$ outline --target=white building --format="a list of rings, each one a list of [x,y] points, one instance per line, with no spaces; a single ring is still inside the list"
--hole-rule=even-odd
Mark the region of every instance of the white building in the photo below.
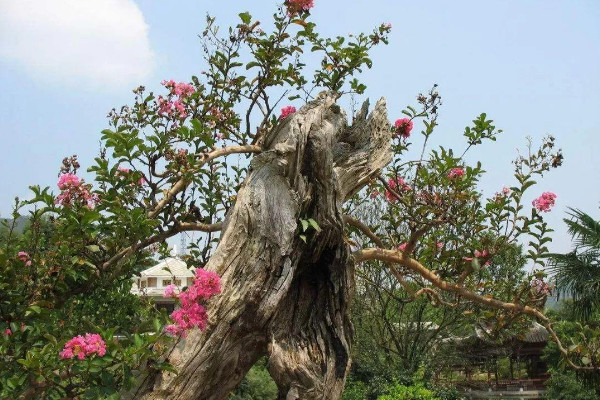
[[[180,290],[184,287],[192,285],[194,274],[187,266],[185,262],[179,258],[175,257],[170,257],[165,259],[158,264],[141,272],[140,277],[134,277],[131,293],[140,296],[146,296],[152,298],[159,308],[166,308],[168,312],[173,310],[174,298],[163,298],[165,288],[169,285],[173,284]]]

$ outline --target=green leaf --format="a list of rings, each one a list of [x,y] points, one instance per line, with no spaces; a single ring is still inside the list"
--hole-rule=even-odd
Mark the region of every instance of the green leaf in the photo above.
[[[93,252],[97,252],[100,251],[100,247],[97,245],[90,245],[86,246],[87,249]]]
[[[308,222],[317,232],[321,232],[321,229],[318,224],[314,219],[310,218],[309,217]]]
[[[304,233],[307,229],[309,225],[309,222],[306,220],[301,219],[300,221],[302,226],[302,230]]]
[[[240,18],[244,24],[249,24],[251,21],[251,14],[248,12],[244,12],[238,14]]]
[[[41,308],[40,307],[36,305],[33,305],[29,307],[25,314],[25,316],[28,316],[32,314],[33,313],[40,314],[41,310]]]

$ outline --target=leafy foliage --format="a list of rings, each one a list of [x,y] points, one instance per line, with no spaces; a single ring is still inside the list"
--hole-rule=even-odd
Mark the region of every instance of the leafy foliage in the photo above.
[[[550,400],[594,400],[598,399],[598,395],[593,388],[588,387],[575,377],[575,373],[571,371],[567,372],[561,372],[555,371],[547,382],[545,399]]]
[[[565,254],[550,254],[551,264],[549,270],[554,275],[558,292],[573,297],[573,310],[576,316],[583,320],[589,320],[594,310],[600,309],[600,222],[580,210],[570,209],[570,219],[564,219],[572,238],[574,247],[572,252]]]
[[[427,389],[420,385],[407,386],[396,384],[388,389],[389,393],[385,395],[379,396],[377,400],[440,400],[440,398],[435,395],[434,391]]]
[[[75,156],[65,158],[59,174],[58,192],[32,185],[33,199],[15,204],[14,221],[28,207],[31,228],[21,237],[10,227],[0,247],[0,359],[0,398],[75,399],[119,398],[119,393],[133,386],[135,376],[143,370],[177,372],[162,357],[173,341],[163,331],[168,318],[127,294],[127,282],[153,261],[153,252],[166,257],[166,240],[182,232],[201,231],[201,238],[190,246],[189,265],[204,267],[217,246],[223,218],[232,206],[249,170],[250,155],[260,153],[286,121],[292,108],[277,116],[282,100],[309,102],[316,91],[361,94],[367,87],[357,79],[360,71],[373,65],[368,53],[375,45],[386,44],[391,27],[383,23],[370,33],[331,38],[321,38],[307,8],[291,10],[284,4],[273,16],[273,29],[266,33],[247,11],[239,14],[240,24],[222,32],[209,15],[202,35],[206,70],[186,82],[164,81],[161,93],[148,92],[144,87],[135,88],[133,104],[111,110],[108,127],[101,134],[102,148],[85,181],[77,175],[81,167]],[[527,238],[526,258],[542,267],[550,230],[538,209],[525,210],[522,199],[538,178],[561,163],[562,156],[551,137],[515,161],[515,185],[488,199],[476,187],[484,171],[481,161],[468,166],[464,156],[471,149],[501,133],[485,113],[478,115],[464,131],[464,152],[440,146],[431,148],[442,98],[435,88],[418,96],[419,110],[409,105],[403,112],[409,119],[389,128],[395,134],[391,147],[393,158],[380,179],[369,184],[373,197],[363,191],[344,206],[350,217],[365,202],[384,212],[365,227],[354,223],[348,239],[357,261],[371,261],[366,276],[377,281],[380,299],[412,302],[410,315],[442,322],[449,315],[434,308],[442,305],[459,311],[468,306],[472,319],[494,332],[523,322],[526,316],[539,319],[550,329],[550,321],[541,312],[547,294],[528,284],[531,277],[543,278],[543,271],[508,285],[489,268]],[[106,343],[107,355],[94,354],[82,359],[61,359],[58,354],[69,339],[87,332],[98,333]],[[423,122],[421,155],[416,161],[403,160],[410,146],[412,122]],[[387,398],[436,398],[427,388],[396,385]],[[297,215],[298,235],[318,234],[320,226],[311,216]],[[249,395],[270,396],[271,386],[260,392],[251,381],[265,382],[264,370],[256,369],[246,382]],[[321,55],[323,61],[312,71],[308,71],[307,51]],[[393,342],[393,329],[388,329],[376,346]],[[419,357],[406,357],[409,371],[421,363]],[[392,309],[381,308],[388,321],[395,323]],[[576,365],[586,364],[578,351]],[[412,349],[422,352],[427,340]],[[373,241],[374,251],[363,247]],[[391,349],[402,353],[402,345]]]

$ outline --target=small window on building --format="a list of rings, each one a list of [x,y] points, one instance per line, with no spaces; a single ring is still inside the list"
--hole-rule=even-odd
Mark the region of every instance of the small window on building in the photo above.
[[[178,287],[182,286],[181,285],[181,280],[179,279],[174,279],[174,285]]]
[[[149,288],[153,288],[157,287],[157,278],[148,278],[147,283],[148,281],[147,285]]]
[[[193,285],[193,279],[192,277],[188,277],[186,280],[186,286],[190,287],[191,286]]]
[[[172,284],[172,281],[169,279],[163,279],[162,284],[163,282],[163,287],[165,287]]]

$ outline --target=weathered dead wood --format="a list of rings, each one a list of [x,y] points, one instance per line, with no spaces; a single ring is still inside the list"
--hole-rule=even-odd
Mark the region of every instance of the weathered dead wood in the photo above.
[[[264,139],[264,151],[252,160],[251,169],[224,224],[221,241],[206,268],[216,271],[222,278],[223,293],[209,304],[211,320],[206,332],[193,332],[174,349],[168,360],[180,371],[177,376],[166,372],[156,376],[148,376],[130,398],[150,400],[225,400],[260,356],[269,355],[269,370],[278,386],[280,399],[339,399],[350,364],[352,328],[347,314],[353,289],[353,266],[343,236],[342,203],[376,175],[391,158],[389,147],[391,136],[384,100],[380,100],[367,118],[367,103],[351,127],[347,127],[347,116],[335,103],[337,96],[332,93],[324,93],[283,122]],[[298,219],[311,217],[317,221],[322,231],[311,233],[307,244],[299,238]]]

